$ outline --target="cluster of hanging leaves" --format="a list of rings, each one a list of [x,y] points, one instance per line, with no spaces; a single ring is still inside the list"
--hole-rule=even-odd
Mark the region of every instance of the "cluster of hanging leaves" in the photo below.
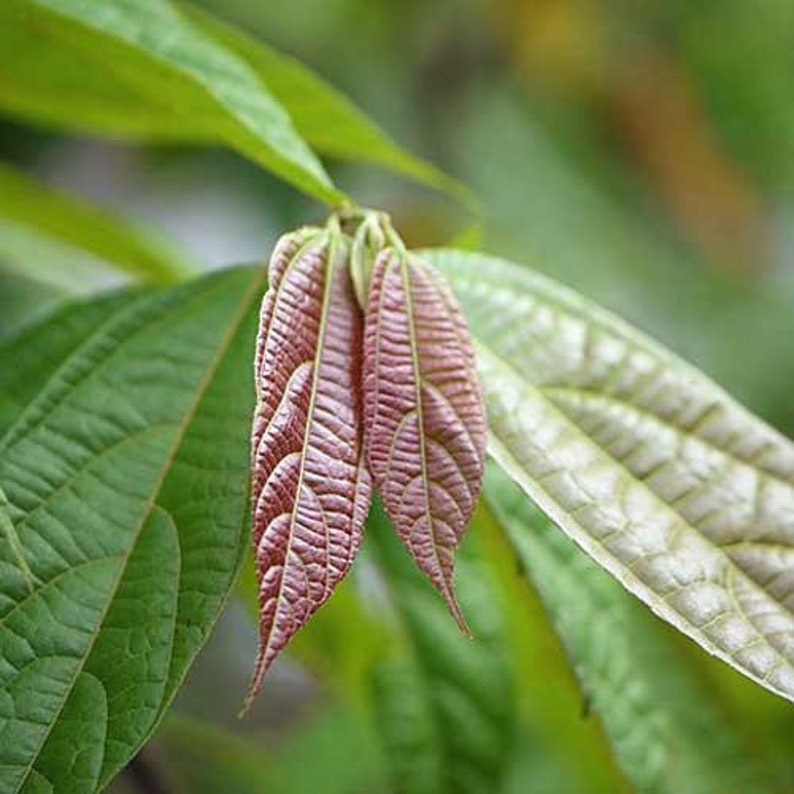
[[[453,591],[454,553],[477,502],[482,483],[486,443],[486,417],[476,373],[473,348],[461,310],[442,276],[406,249],[384,215],[366,212],[332,217],[325,228],[306,227],[285,235],[277,244],[269,265],[269,286],[262,303],[255,363],[256,408],[252,431],[252,491],[253,535],[260,602],[260,645],[248,702],[254,697],[268,668],[290,639],[326,601],[349,569],[358,550],[374,487],[378,489],[386,511],[415,562],[442,595],[461,629],[469,631]]]

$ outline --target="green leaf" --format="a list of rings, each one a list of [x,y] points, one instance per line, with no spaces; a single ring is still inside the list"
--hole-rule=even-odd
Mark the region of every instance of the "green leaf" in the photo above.
[[[50,782],[35,770],[32,769],[23,789],[23,794],[53,794],[54,788]]]
[[[0,350],[0,372],[17,364],[32,375],[29,385],[22,376],[13,393],[27,403],[21,410],[13,400],[3,416],[7,423],[0,442],[0,479],[8,497],[10,517],[35,586],[32,594],[7,547],[0,548],[0,718],[4,727],[0,752],[0,790],[18,792],[34,769],[48,780],[81,790],[94,764],[78,747],[65,747],[63,719],[84,719],[103,732],[97,781],[100,788],[137,750],[156,725],[209,632],[232,585],[244,548],[247,522],[248,438],[253,399],[250,374],[257,308],[265,274],[260,270],[232,269],[169,291],[138,290],[63,309],[42,325],[21,334]],[[58,349],[61,359],[29,349],[56,338],[61,327],[67,340]],[[78,684],[88,675],[97,681],[103,698],[91,683]]]
[[[47,277],[54,267],[20,254],[17,236],[12,234],[13,227],[18,224],[34,235],[43,237],[53,242],[84,251],[128,274],[153,282],[171,282],[179,280],[188,270],[180,254],[162,241],[95,206],[37,182],[6,164],[0,162],[0,219],[10,223],[0,223],[0,254],[8,263],[24,265],[26,272],[34,271]]]
[[[61,56],[46,55],[48,59],[68,59],[67,52],[95,69],[124,83],[132,94],[142,96],[148,104],[176,120],[168,125],[175,130],[177,122],[201,131],[200,136],[223,141],[308,194],[333,205],[345,197],[334,188],[323,167],[294,128],[286,112],[245,62],[204,34],[167,0],[138,0],[134,4],[123,0],[7,0],[0,8],[0,29],[6,29],[9,72],[0,76],[0,85],[11,83],[11,93],[18,98],[22,91],[16,84],[13,53],[23,51],[34,40],[37,49],[54,46],[65,53]],[[75,66],[69,65],[64,78],[73,96],[78,85]],[[34,83],[40,86],[46,81],[40,66],[33,62]],[[95,117],[101,101],[95,97],[89,99],[88,118]],[[88,85],[98,85],[94,75]],[[82,113],[79,101],[74,112]],[[55,107],[64,109],[63,99]],[[23,63],[32,63],[26,55]],[[55,110],[44,113],[52,117]]]
[[[431,164],[416,157],[401,147],[373,121],[355,106],[347,97],[295,59],[280,52],[193,6],[182,4],[186,15],[204,30],[248,62],[273,94],[289,112],[298,131],[314,149],[332,157],[381,165],[456,198],[475,213],[480,213],[480,205],[469,189]]]
[[[547,515],[591,556],[659,615],[708,650],[772,691],[794,700],[794,578],[790,575],[794,553],[794,445],[736,403],[707,378],[635,330],[567,290],[530,271],[495,258],[453,251],[427,252],[426,257],[452,280],[478,341],[477,357],[489,415],[491,454]]]
[[[503,525],[531,579],[539,591],[570,657],[592,710],[600,718],[610,738],[617,759],[637,791],[658,794],[709,794],[713,792],[770,792],[775,790],[762,776],[761,769],[708,686],[686,663],[676,636],[628,595],[619,584],[579,551],[564,535],[555,531],[518,488],[493,466],[486,477],[486,499]]]
[[[192,119],[188,124],[175,108],[163,103],[156,93],[128,83],[116,74],[112,64],[98,64],[91,54],[75,50],[70,44],[37,27],[3,24],[3,12],[0,8],[0,50],[10,55],[0,63],[0,108],[13,115],[72,131],[85,131],[118,137],[213,143],[225,140],[205,118]],[[244,61],[270,93],[288,112],[297,131],[316,151],[337,158],[380,165],[454,197],[477,214],[481,209],[470,191],[458,181],[402,148],[381,128],[333,86],[295,60],[192,5],[180,4],[179,9],[199,30]]]
[[[15,528],[9,514],[9,504],[4,491],[0,486],[0,548],[4,548],[4,553],[0,559],[6,566],[9,562],[15,569],[15,573],[21,573],[24,578],[29,592],[33,592],[35,587],[32,574],[28,566]]]
[[[32,786],[40,786],[43,780],[57,787],[58,794],[80,794],[97,789],[103,762],[103,746],[108,732],[108,706],[103,686],[99,679],[89,673],[83,672],[78,675],[61,711],[57,723],[48,736],[32,770],[38,777],[34,779]],[[30,787],[32,781],[29,776],[24,791]]]
[[[71,353],[82,346],[117,313],[137,301],[145,292],[133,289],[127,289],[86,301],[77,301],[65,304],[50,315],[47,320],[24,327],[0,342],[0,438],[6,433],[22,411],[44,388]]]
[[[10,270],[5,271],[0,263],[0,345],[5,337],[52,310],[64,296],[63,291],[55,287]],[[0,402],[3,395],[0,391]]]
[[[449,615],[443,601],[415,567],[378,503],[370,514],[367,537],[376,553],[375,557],[386,578],[404,633],[403,653],[396,648],[375,672],[375,687],[378,721],[396,790],[408,794],[453,792],[461,794],[498,790],[512,754],[516,723],[516,704],[512,673],[507,654],[502,616],[494,601],[494,586],[478,557],[475,538],[468,537],[457,556],[457,591],[474,638],[466,637]],[[477,535],[477,517],[469,535]]]

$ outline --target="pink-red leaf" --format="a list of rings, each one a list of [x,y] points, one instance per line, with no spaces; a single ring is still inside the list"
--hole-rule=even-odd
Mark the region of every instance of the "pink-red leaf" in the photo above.
[[[337,230],[304,229],[285,236],[276,247],[270,263],[269,288],[263,300],[255,365],[257,404],[252,433],[253,482],[252,487],[253,532],[260,605],[260,646],[248,703],[258,691],[263,676],[280,651],[331,594],[350,567],[359,545],[370,499],[370,478],[363,461],[361,418],[361,314],[353,293],[347,266],[346,242]]]
[[[453,592],[454,553],[474,509],[481,488],[486,444],[486,421],[469,334],[459,306],[441,277],[417,259],[394,249],[385,249],[378,257],[373,271],[365,323],[364,374],[364,419],[367,459],[372,477],[380,492],[386,510],[415,561],[445,598],[451,611],[465,631],[465,623]]]

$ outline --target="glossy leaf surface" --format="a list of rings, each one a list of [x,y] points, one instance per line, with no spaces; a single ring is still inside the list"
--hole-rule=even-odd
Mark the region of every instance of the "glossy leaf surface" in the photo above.
[[[137,290],[63,308],[46,321],[7,340],[0,349],[0,372],[12,372],[10,399],[1,409],[0,478],[8,500],[8,514],[33,582],[32,593],[12,545],[0,539],[0,790],[11,792],[26,790],[88,791],[101,787],[126,763],[153,730],[214,623],[232,583],[244,545],[248,473],[247,441],[252,406],[250,371],[257,302],[263,283],[262,271],[235,268],[169,291]],[[29,345],[31,338],[53,341],[52,347]]]
[[[276,247],[269,268],[270,285],[262,304],[255,368],[257,405],[252,434],[253,485],[253,536],[259,585],[260,619],[260,645],[249,700],[256,694],[265,671],[294,634],[328,598],[347,571],[359,546],[370,499],[370,478],[363,461],[360,397],[361,319],[347,268],[347,243],[339,231],[305,229],[285,236]]]
[[[30,65],[25,38],[46,39],[59,51],[74,52],[78,58],[122,82],[133,94],[141,96],[179,124],[193,126],[214,140],[221,140],[309,194],[330,204],[343,197],[333,186],[319,161],[295,130],[287,113],[246,63],[193,25],[169,0],[138,0],[134,3],[115,0],[7,0],[0,6],[0,26],[10,38],[7,61],[14,64],[13,52]],[[74,74],[74,67],[65,56],[66,75]],[[92,85],[103,85],[93,76]],[[7,78],[13,86],[14,71]],[[66,88],[76,89],[73,80]],[[111,97],[109,107],[116,105]]]
[[[426,256],[454,283],[478,342],[477,355],[489,416],[491,454],[541,508],[591,556],[662,617],[710,651],[776,693],[794,700],[794,444],[737,404],[707,378],[629,326],[562,287],[530,271],[492,257],[439,250]]]
[[[39,26],[18,24],[0,5],[0,50],[9,55],[0,61],[0,108],[12,115],[62,129],[133,139],[174,140],[210,144],[224,141],[224,136],[205,112],[186,123],[178,108],[162,102],[162,98],[119,77],[111,63],[98,63],[95,57]],[[342,93],[298,61],[188,3],[178,3],[177,8],[202,33],[246,63],[276,100],[287,110],[299,135],[316,151],[335,158],[377,164],[453,196],[471,208],[477,204],[467,188],[443,172],[404,149]]]
[[[364,416],[368,464],[386,509],[402,539],[421,569],[439,590],[462,628],[466,625],[453,594],[454,552],[476,505],[481,485],[486,438],[485,418],[468,331],[454,298],[441,279],[418,260],[390,248],[378,255],[372,275],[365,327],[364,370]]]
[[[289,113],[298,131],[316,151],[334,158],[380,165],[454,197],[474,211],[478,211],[479,204],[467,187],[431,164],[417,157],[402,147],[340,91],[297,60],[192,6],[184,4],[185,14],[200,27],[248,62],[263,82]]]

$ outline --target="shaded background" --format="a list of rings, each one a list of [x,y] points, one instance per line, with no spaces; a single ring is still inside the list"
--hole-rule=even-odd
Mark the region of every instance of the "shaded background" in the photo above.
[[[794,433],[794,6],[787,0],[727,0],[693,3],[682,0],[463,0],[430,3],[413,0],[292,0],[288,5],[247,0],[204,0],[199,4],[307,63],[349,95],[402,143],[463,179],[484,203],[481,248],[531,265],[624,316],[702,368],[790,438]],[[306,648],[277,665],[253,716],[241,724],[234,717],[247,683],[256,637],[245,595],[233,601],[178,700],[176,715],[114,786],[114,791],[292,791],[354,792],[389,790],[379,738],[368,703],[371,685],[366,662],[383,641],[370,612],[361,612],[350,587],[307,630]],[[219,149],[131,145],[57,134],[4,120],[0,125],[0,156],[45,180],[155,227],[173,238],[204,267],[264,259],[281,230],[322,217],[323,210],[238,156]],[[333,178],[361,203],[389,209],[409,244],[445,243],[473,221],[464,211],[438,196],[376,169],[331,164]],[[539,713],[530,696],[521,758],[505,786],[514,791],[597,791],[569,773],[576,759],[547,747],[564,747],[591,718],[584,700],[560,714]],[[84,292],[113,282],[87,265],[63,280],[55,253],[27,282],[3,282],[0,314],[7,329],[28,304],[40,310],[63,292]],[[794,736],[791,709],[682,642],[729,707],[760,721],[782,740]],[[326,675],[305,662],[319,647],[336,666]],[[357,574],[378,604],[378,581],[368,582],[366,559]],[[2,268],[19,267],[12,245],[0,250]],[[782,752],[776,760],[791,780],[791,764]],[[546,639],[528,637],[542,653]]]

